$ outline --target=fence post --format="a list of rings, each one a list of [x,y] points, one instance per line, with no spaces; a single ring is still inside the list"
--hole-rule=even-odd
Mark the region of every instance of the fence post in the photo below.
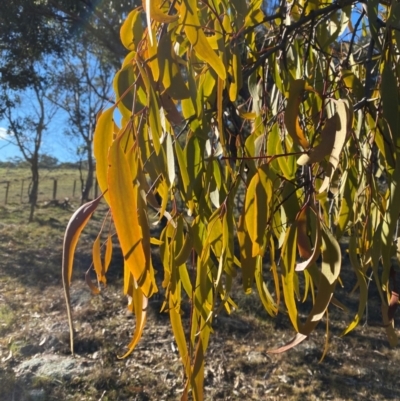
[[[21,186],[20,201],[21,205],[23,202],[23,197],[24,183],[24,179],[22,179]]]
[[[8,200],[8,195],[9,191],[10,181],[7,181],[6,184],[5,200],[5,204],[7,204]]]
[[[72,197],[74,198],[75,197],[76,185],[76,180],[74,180],[73,189],[73,193]]]
[[[57,179],[54,179],[53,184],[53,200],[56,200],[57,192]]]

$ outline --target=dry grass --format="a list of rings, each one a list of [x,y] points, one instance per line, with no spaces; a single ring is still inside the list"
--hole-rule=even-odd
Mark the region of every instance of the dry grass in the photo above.
[[[122,284],[121,257],[116,248],[108,281],[108,286],[100,296],[92,296],[84,283],[84,273],[90,264],[91,245],[101,222],[101,216],[97,214],[83,235],[78,246],[72,292],[77,335],[76,344],[77,358],[92,367],[88,374],[76,376],[67,381],[54,380],[39,375],[28,385],[13,373],[22,361],[32,358],[35,353],[50,353],[68,357],[68,338],[65,308],[61,282],[61,259],[62,237],[70,212],[55,207],[39,208],[33,224],[26,224],[28,213],[22,206],[12,205],[0,209],[0,401],[28,401],[32,390],[43,391],[47,400],[179,400],[184,385],[182,368],[169,326],[168,316],[158,313],[162,299],[151,300],[151,310],[143,338],[132,356],[122,361],[117,359],[129,342],[134,328],[134,320],[126,310],[126,302],[121,293]],[[343,339],[340,334],[357,309],[356,295],[349,295],[354,283],[353,275],[346,261],[343,274],[346,287],[337,291],[337,297],[348,306],[351,312],[347,314],[333,307],[329,309],[331,324],[329,352],[323,362],[319,364],[325,341],[325,327],[321,324],[308,340],[286,354],[270,355],[265,352],[286,342],[294,335],[288,317],[281,313],[276,319],[271,319],[261,307],[256,294],[242,295],[239,276],[235,285],[235,298],[240,308],[231,316],[221,315],[216,319],[207,357],[205,376],[206,400],[400,400],[400,385],[395,379],[400,358],[399,348],[389,349],[383,329],[374,323],[379,322],[379,301],[372,285],[370,291],[369,316],[368,325],[362,326]],[[306,303],[303,313],[310,307]],[[163,278],[160,270],[157,279]]]
[[[40,178],[38,198],[39,204],[53,199],[54,180],[57,181],[56,199],[61,200],[68,198],[77,201],[80,195],[80,179],[78,169],[40,169]],[[23,168],[0,168],[0,204],[5,204],[7,183],[9,184],[7,203],[13,205],[17,205],[28,202],[28,189],[30,181],[30,174],[29,169]],[[74,183],[75,181],[75,198],[73,195]]]

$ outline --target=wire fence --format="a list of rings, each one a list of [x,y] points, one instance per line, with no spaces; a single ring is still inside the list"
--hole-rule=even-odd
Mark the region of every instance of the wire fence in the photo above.
[[[81,181],[78,179],[73,179],[64,177],[50,178],[47,177],[39,180],[38,203],[43,203],[51,201],[79,200],[81,197]],[[7,177],[0,177],[0,204],[18,204],[29,203],[30,179],[26,178],[19,178],[7,179]],[[97,197],[99,192],[98,184],[96,179],[94,179],[92,187],[88,196],[91,198]]]

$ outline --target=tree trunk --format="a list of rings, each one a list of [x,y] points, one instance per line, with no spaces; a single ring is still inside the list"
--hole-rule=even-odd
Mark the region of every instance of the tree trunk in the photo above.
[[[33,160],[31,163],[31,188],[29,194],[30,211],[29,222],[32,222],[33,220],[34,213],[37,202],[38,194],[39,181],[39,177],[38,160]]]
[[[87,158],[88,168],[85,185],[83,190],[82,193],[82,204],[88,201],[89,199],[90,190],[91,190],[93,184],[94,170],[94,166],[92,152],[92,144],[89,140],[86,145],[87,153]]]

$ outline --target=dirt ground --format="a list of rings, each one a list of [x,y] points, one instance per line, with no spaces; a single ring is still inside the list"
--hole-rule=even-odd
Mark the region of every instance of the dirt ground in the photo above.
[[[38,209],[34,223],[27,224],[27,212],[22,205],[8,205],[0,208],[0,401],[87,400],[179,400],[183,390],[183,372],[167,315],[159,313],[162,298],[151,300],[151,310],[143,337],[134,353],[125,360],[118,359],[129,343],[134,329],[134,320],[126,307],[126,300],[122,294],[122,263],[116,247],[106,289],[98,297],[91,294],[84,281],[84,273],[91,264],[91,246],[102,220],[101,214],[95,216],[78,244],[73,282],[71,291],[75,325],[77,330],[76,345],[77,356],[74,360],[69,353],[67,317],[61,281],[61,260],[63,232],[71,212],[55,206]],[[379,301],[371,283],[367,321],[364,315],[361,326],[344,338],[339,336],[357,309],[357,294],[349,295],[354,283],[354,275],[346,262],[343,269],[348,287],[338,289],[337,297],[350,309],[349,314],[330,306],[329,352],[320,364],[326,338],[326,328],[322,323],[308,339],[295,349],[281,355],[270,355],[265,352],[290,340],[294,334],[287,316],[282,313],[275,319],[270,318],[263,309],[256,293],[246,296],[240,291],[240,275],[238,275],[234,297],[240,308],[230,316],[222,315],[217,317],[206,358],[205,381],[205,400],[400,400],[400,383],[397,379],[400,348],[390,349],[383,329],[380,325]]]

